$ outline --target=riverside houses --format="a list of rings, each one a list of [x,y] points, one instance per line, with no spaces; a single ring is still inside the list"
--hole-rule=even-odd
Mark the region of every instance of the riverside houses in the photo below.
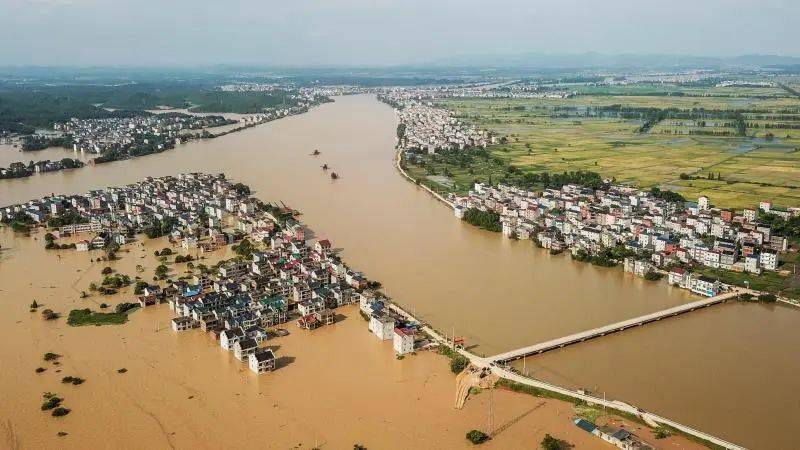
[[[777,210],[770,202],[762,202],[757,210],[733,211],[714,207],[706,196],[696,203],[671,200],[653,192],[607,183],[597,190],[568,183],[558,189],[551,188],[535,192],[504,185],[493,186],[477,183],[466,197],[451,196],[456,217],[463,218],[466,211],[474,209],[496,213],[499,217],[504,235],[533,240],[540,246],[554,252],[568,250],[579,259],[599,259],[601,263],[622,263],[625,271],[643,277],[653,273],[668,274],[671,283],[705,296],[717,295],[724,286],[715,280],[692,273],[704,268],[754,273],[779,270],[780,253],[787,250],[787,238],[776,233],[767,223],[759,220]],[[782,218],[800,216],[800,208],[780,209]]]
[[[66,122],[54,123],[54,129],[72,137],[73,149],[98,154],[111,150],[120,151],[136,146],[150,147],[157,151],[172,147],[190,132],[237,122],[218,115],[199,116],[180,113],[144,114],[140,115],[95,119],[81,119],[73,118]]]

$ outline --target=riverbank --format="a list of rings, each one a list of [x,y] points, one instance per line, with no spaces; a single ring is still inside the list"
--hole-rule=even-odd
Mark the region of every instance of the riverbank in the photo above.
[[[405,178],[416,185],[421,187],[434,197],[437,201],[438,200],[452,208],[454,206],[453,203],[446,199],[441,195],[433,190],[429,187],[423,183],[411,177],[403,168],[403,164],[402,157],[403,153],[402,149],[398,149],[396,155],[396,160],[395,164],[397,169],[401,174]]]

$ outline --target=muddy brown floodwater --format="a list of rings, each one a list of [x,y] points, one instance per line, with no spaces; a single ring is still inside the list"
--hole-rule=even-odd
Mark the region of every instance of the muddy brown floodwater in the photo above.
[[[247,184],[264,200],[280,200],[304,212],[303,220],[321,237],[330,238],[348,263],[380,281],[389,295],[442,331],[464,337],[477,353],[491,354],[588,329],[690,301],[685,291],[627,276],[620,270],[599,268],[551,255],[533,247],[529,241],[510,241],[455,220],[451,211],[397,174],[393,165],[396,118],[390,108],[365,95],[339,98],[309,112],[213,140],[193,142],[161,154],[71,171],[0,182],[0,204],[15,203],[52,192],[78,193],[90,189],[133,182],[141,178],[193,171],[224,172],[231,178]],[[800,396],[792,388],[800,369],[800,311],[789,307],[727,304],[526,360],[525,367],[536,376],[606,394],[752,448],[791,448],[796,425],[800,422]],[[333,182],[319,166],[326,163],[341,176]],[[318,158],[308,155],[315,149],[321,150]]]

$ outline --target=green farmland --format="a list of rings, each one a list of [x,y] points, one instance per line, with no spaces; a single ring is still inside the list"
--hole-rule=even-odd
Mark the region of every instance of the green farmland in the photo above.
[[[503,181],[509,172],[554,173],[579,170],[598,172],[604,177],[643,187],[657,186],[678,192],[689,200],[707,194],[717,206],[737,208],[756,206],[759,200],[770,199],[782,206],[800,206],[800,99],[787,92],[774,88],[691,88],[675,96],[656,92],[651,95],[638,95],[645,89],[637,85],[623,96],[624,87],[613,87],[614,96],[598,91],[565,99],[447,99],[438,101],[439,105],[453,110],[464,120],[506,137],[506,142],[489,148],[490,157],[474,158],[456,163],[450,158],[432,158],[422,166],[409,164],[411,174],[442,190],[464,192],[473,181]],[[678,117],[659,120],[643,133],[640,129],[645,119],[629,116],[667,108]],[[746,124],[746,131],[740,132],[736,122],[737,118]],[[440,184],[442,174],[453,181],[446,186]],[[612,108],[628,108],[625,113],[613,113]]]

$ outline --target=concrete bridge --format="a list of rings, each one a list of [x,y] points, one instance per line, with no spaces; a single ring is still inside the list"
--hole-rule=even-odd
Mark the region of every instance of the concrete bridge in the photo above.
[[[724,302],[739,295],[739,291],[731,292],[670,308],[638,317],[559,338],[499,354],[486,358],[497,364],[502,364],[531,355],[535,355],[561,348],[588,340],[660,320],[669,317],[675,316]]]
[[[481,368],[488,368],[497,376],[525,385],[561,394],[587,403],[591,405],[598,405],[611,408],[640,417],[647,423],[667,425],[682,431],[690,435],[698,437],[726,449],[735,450],[746,450],[745,448],[712,435],[621,401],[596,397],[587,393],[570,389],[520,375],[505,366],[496,364],[495,361],[505,353],[488,358],[478,356],[460,347],[453,347],[452,341],[424,323],[421,329],[441,345],[452,349],[468,359],[475,366]],[[738,291],[694,302],[702,304],[697,306],[683,305],[683,312],[685,312],[723,302],[745,292],[751,293],[755,291],[745,290]],[[389,304],[391,309],[412,320],[420,321],[396,304]],[[670,313],[661,317],[669,317]]]

